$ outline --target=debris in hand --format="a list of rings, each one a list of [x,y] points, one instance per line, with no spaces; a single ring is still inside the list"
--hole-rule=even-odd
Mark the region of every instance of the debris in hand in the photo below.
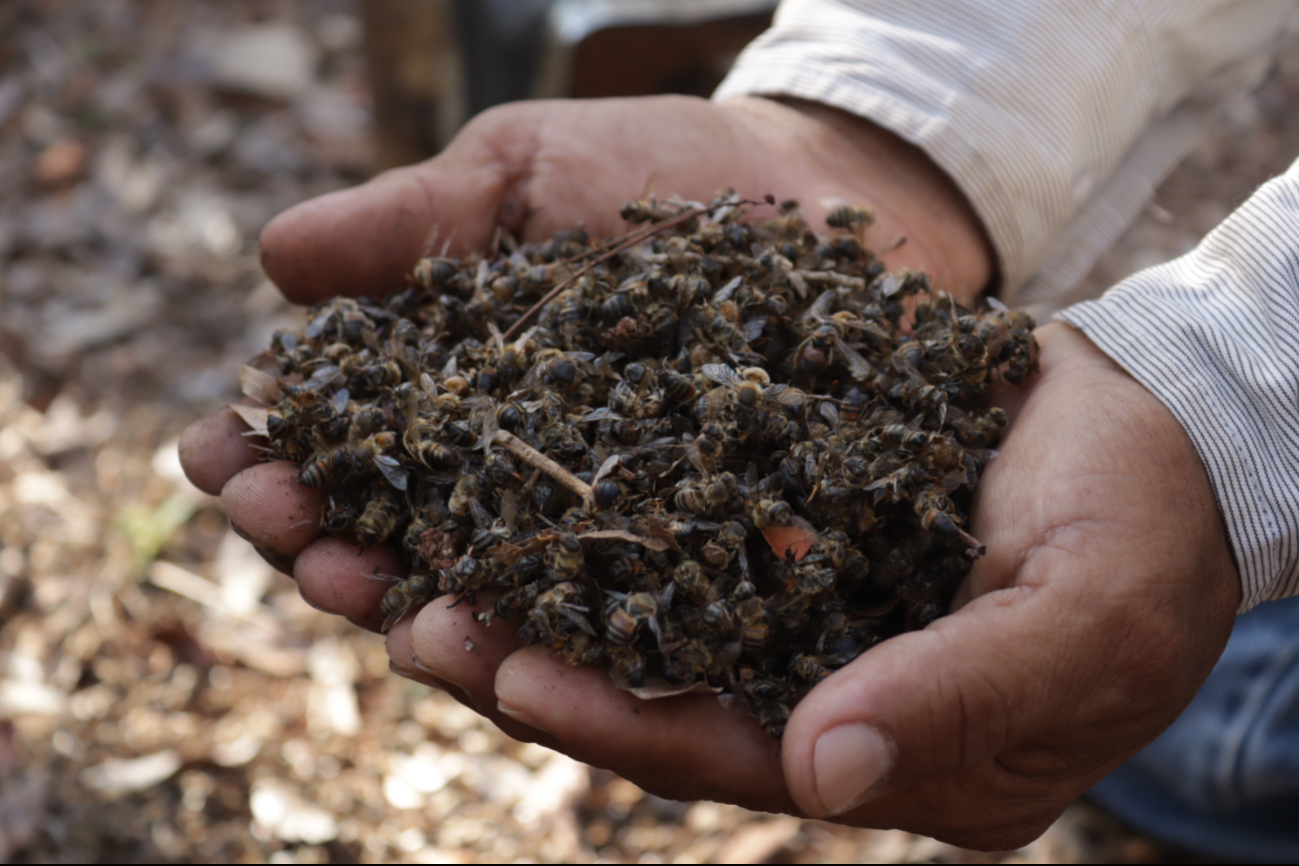
[[[1022,384],[1038,367],[1032,317],[1003,307],[975,314],[913,271],[890,274],[858,237],[871,215],[863,207],[836,208],[826,237],[812,232],[791,200],[772,219],[747,221],[752,203],[728,192],[709,203],[639,201],[623,206],[633,231],[601,242],[574,228],[541,243],[518,244],[501,230],[489,255],[422,258],[404,291],[379,300],[339,298],[313,308],[302,332],[277,331],[270,353],[279,376],[245,370],[248,396],[275,401],[264,417],[268,457],[301,463],[300,483],[329,491],[324,529],[362,544],[401,546],[411,575],[392,586],[382,604],[388,628],[410,608],[442,595],[495,598],[494,615],[518,623],[525,641],[542,643],[569,663],[607,664],[617,685],[646,697],[709,689],[749,710],[772,736],[780,736],[791,709],[816,683],[887,637],[926,626],[946,611],[956,587],[984,548],[965,528],[973,493],[1006,419],[985,403],[994,378]]]

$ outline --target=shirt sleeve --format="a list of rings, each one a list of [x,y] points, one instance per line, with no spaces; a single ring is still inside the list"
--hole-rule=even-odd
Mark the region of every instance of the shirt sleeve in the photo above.
[[[1174,0],[1140,3],[1083,0],[972,0],[964,3],[879,0],[784,0],[770,29],[746,48],[714,96],[783,95],[816,101],[868,118],[920,147],[961,187],[984,222],[999,256],[1002,299],[1043,313],[1081,278],[1141,209],[1157,184],[1191,147],[1229,92],[1258,82],[1268,66],[1267,54],[1294,6],[1289,0]]]
[[[1099,299],[1068,307],[1058,318],[1077,327],[1167,405],[1188,432],[1207,469],[1233,547],[1242,584],[1242,611],[1262,601],[1299,594],[1299,345],[1299,161],[1286,174],[1264,185],[1195,249],[1179,259],[1142,271],[1115,286]]]

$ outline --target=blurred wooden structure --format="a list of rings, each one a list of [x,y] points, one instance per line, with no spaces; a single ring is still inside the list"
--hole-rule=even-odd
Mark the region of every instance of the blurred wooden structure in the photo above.
[[[498,103],[533,97],[600,97],[679,93],[707,96],[718,84],[740,50],[769,25],[776,0],[443,0],[377,0],[363,4],[367,61],[370,68],[379,168],[416,162],[437,152],[468,117]]]
[[[364,44],[371,89],[377,168],[381,170],[420,161],[437,152],[459,126],[464,115],[462,72],[450,0],[377,0],[360,4],[365,30]]]

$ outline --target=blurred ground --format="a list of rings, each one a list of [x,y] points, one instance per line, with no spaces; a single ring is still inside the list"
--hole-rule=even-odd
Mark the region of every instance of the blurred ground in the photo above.
[[[1183,856],[1124,830],[1086,806],[1077,805],[1041,840],[1023,851],[984,856],[899,832],[859,831],[710,804],[667,802],[536,746],[518,746],[449,698],[390,675],[380,640],[306,607],[289,579],[273,573],[231,534],[215,502],[189,487],[178,470],[174,439],[188,422],[236,396],[238,363],[263,348],[272,330],[297,318],[258,273],[254,241],[265,220],[289,204],[364,179],[370,163],[367,98],[356,5],[346,2],[15,2],[0,8],[0,435],[0,860],[364,862],[403,861],[593,860],[655,862],[999,862],[1162,861]],[[1088,279],[1089,291],[1183,251],[1299,151],[1299,40],[1290,35],[1279,68],[1257,93],[1237,99],[1203,145],[1158,191],[1156,202]]]

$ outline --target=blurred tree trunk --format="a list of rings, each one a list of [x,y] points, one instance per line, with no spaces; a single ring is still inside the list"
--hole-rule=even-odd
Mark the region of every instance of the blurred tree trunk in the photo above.
[[[365,28],[365,49],[372,96],[377,169],[382,170],[427,159],[438,151],[452,136],[463,119],[463,82],[451,0],[371,0],[361,4]]]

